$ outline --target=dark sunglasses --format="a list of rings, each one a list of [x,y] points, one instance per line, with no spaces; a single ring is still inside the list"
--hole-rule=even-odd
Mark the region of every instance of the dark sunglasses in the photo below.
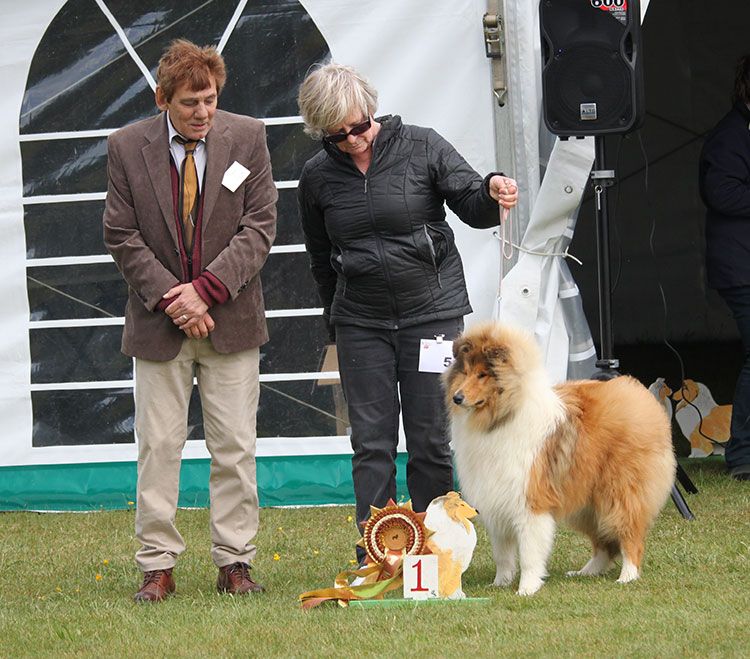
[[[360,135],[370,129],[371,125],[371,119],[368,117],[365,121],[353,127],[348,133],[340,132],[323,136],[323,140],[331,144],[336,144],[345,141],[349,135],[356,136]]]

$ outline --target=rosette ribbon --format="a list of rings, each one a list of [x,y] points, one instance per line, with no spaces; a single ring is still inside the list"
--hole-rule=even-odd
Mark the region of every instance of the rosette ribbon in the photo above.
[[[370,518],[362,523],[364,535],[357,544],[365,549],[367,556],[365,565],[355,570],[344,570],[337,575],[334,587],[315,590],[302,593],[298,598],[304,609],[310,609],[326,601],[336,600],[342,606],[347,606],[349,601],[368,599],[382,599],[384,594],[403,586],[403,560],[405,555],[429,553],[424,543],[431,533],[423,524],[425,513],[414,513],[410,501],[398,506],[393,500],[389,500],[385,508],[380,509],[372,506]]]
[[[334,587],[314,590],[303,593],[298,597],[304,610],[316,607],[322,603],[328,601],[336,600],[340,605],[345,606],[352,600],[377,599],[382,599],[385,593],[402,587],[403,581],[402,572],[403,554],[389,556],[387,561],[383,564],[369,563],[363,567],[355,570],[345,570],[336,575]],[[363,578],[362,582],[356,585],[351,584],[359,578]]]

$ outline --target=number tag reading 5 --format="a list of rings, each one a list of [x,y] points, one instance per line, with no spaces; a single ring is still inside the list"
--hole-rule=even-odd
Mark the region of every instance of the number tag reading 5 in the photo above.
[[[443,340],[442,338],[435,339],[420,339],[420,350],[418,371],[423,372],[442,373],[450,366],[453,360],[452,346],[453,342],[449,340]]]

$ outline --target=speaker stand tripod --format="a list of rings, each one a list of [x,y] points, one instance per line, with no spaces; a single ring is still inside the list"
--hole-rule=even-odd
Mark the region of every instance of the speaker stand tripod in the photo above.
[[[595,135],[595,156],[594,167],[590,176],[594,186],[596,221],[597,268],[599,314],[600,346],[600,356],[596,363],[597,370],[591,378],[601,380],[608,380],[618,376],[619,360],[614,357],[612,325],[608,206],[607,190],[615,181],[615,171],[605,169],[605,144],[603,135]],[[676,482],[672,487],[671,497],[680,514],[688,521],[695,518]],[[686,490],[694,494],[698,491],[683,468],[678,463],[676,477]]]

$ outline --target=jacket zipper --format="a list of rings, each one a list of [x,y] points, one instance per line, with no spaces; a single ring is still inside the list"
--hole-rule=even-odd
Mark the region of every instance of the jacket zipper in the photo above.
[[[373,146],[373,155],[371,163],[367,173],[363,174],[364,180],[364,193],[366,197],[369,218],[376,241],[380,258],[382,262],[388,290],[389,294],[391,309],[395,319],[399,318],[398,310],[388,267],[385,251],[383,247],[381,239],[376,229],[371,197],[368,194],[368,179],[375,162],[375,152],[376,142]],[[399,329],[398,323],[394,321],[394,329]]]

